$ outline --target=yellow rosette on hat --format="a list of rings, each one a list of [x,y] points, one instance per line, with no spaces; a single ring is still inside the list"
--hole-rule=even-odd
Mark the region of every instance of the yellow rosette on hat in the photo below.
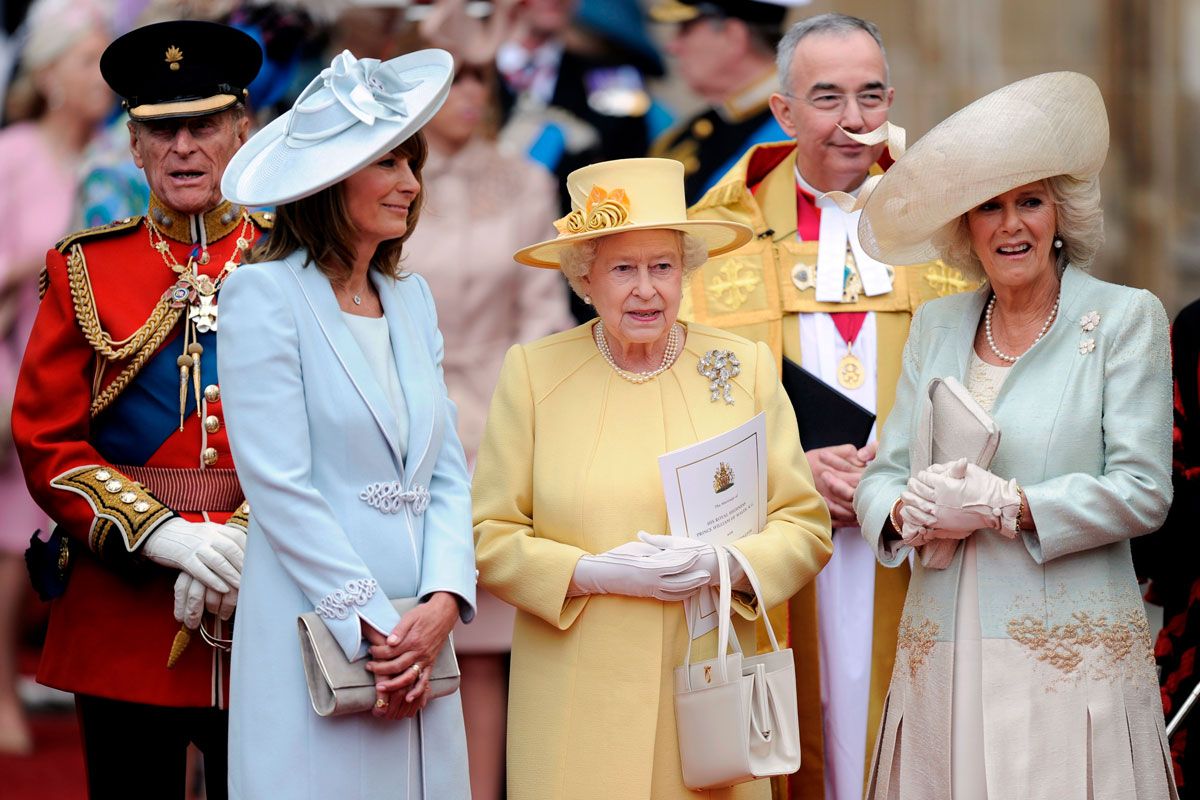
[[[582,168],[567,175],[567,186],[572,202],[572,211],[554,223],[559,234],[556,238],[521,249],[514,256],[515,260],[526,265],[545,268],[559,268],[561,252],[572,244],[612,234],[649,229],[671,229],[695,236],[704,242],[711,257],[732,251],[752,239],[752,230],[742,223],[711,220],[691,220],[687,219],[683,164],[672,159],[641,158],[606,161]]]

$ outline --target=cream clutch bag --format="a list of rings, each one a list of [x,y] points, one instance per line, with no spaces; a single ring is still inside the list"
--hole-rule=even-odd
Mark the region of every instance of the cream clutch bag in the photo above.
[[[376,700],[375,676],[364,667],[368,659],[349,662],[334,637],[315,611],[299,615],[298,622],[302,660],[312,705],[317,714],[324,717],[363,712],[373,708]],[[431,668],[430,683],[433,698],[445,696],[459,690],[460,673],[453,646],[452,636],[448,636]],[[418,598],[392,599],[393,606],[401,616],[418,605]]]
[[[910,474],[914,475],[934,464],[964,458],[988,470],[1000,443],[1001,433],[997,424],[961,383],[953,377],[931,379],[924,397],[920,424],[910,445]],[[908,542],[922,546],[919,552],[921,561],[926,568],[944,569],[951,563],[959,540],[935,539],[928,542]]]

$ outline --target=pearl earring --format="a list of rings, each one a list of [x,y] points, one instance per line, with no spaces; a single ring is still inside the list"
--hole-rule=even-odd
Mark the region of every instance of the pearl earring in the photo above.
[[[583,302],[587,305],[592,305],[592,300],[590,296],[590,295],[585,294],[583,297]]]
[[[1053,242],[1054,249],[1061,249],[1064,244],[1062,237],[1056,236]]]

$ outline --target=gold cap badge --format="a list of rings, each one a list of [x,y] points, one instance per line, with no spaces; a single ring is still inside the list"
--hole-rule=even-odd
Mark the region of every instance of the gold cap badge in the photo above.
[[[183,59],[183,52],[177,47],[173,45],[166,50],[165,57],[165,61],[169,64],[169,68],[173,71],[178,71],[180,68],[180,63]]]

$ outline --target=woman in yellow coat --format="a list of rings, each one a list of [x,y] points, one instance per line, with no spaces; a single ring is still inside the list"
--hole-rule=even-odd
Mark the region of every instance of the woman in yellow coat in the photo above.
[[[673,706],[673,670],[684,661],[688,633],[683,600],[717,580],[712,547],[670,538],[657,458],[662,454],[729,430],[765,410],[768,445],[767,523],[761,532],[735,542],[759,577],[765,607],[779,606],[815,575],[831,554],[829,519],[802,452],[792,409],[767,347],[712,328],[676,322],[684,275],[709,257],[744,244],[751,231],[735,222],[686,221],[682,166],[671,160],[639,159],[597,164],[572,173],[567,179],[575,210],[557,224],[560,237],[519,251],[516,260],[535,266],[563,269],[574,290],[595,306],[599,320],[508,351],[491,408],[474,478],[475,531],[480,584],[518,609],[512,653],[508,751],[509,800],[562,799],[767,798],[771,791],[766,779],[700,794],[683,785]],[[717,397],[696,365],[711,351],[731,351],[741,362],[741,371]],[[744,647],[753,650],[755,607],[736,603],[735,629]],[[695,642],[693,660],[715,656],[715,631]]]

